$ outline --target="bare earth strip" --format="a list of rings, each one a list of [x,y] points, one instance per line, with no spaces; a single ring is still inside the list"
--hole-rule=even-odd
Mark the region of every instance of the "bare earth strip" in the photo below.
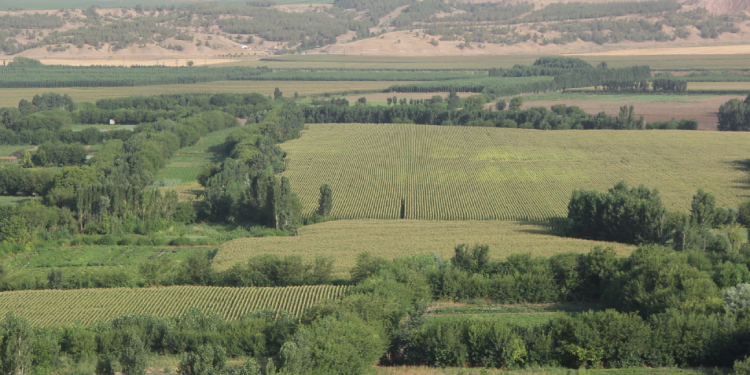
[[[488,221],[431,221],[409,220],[342,220],[315,224],[301,228],[296,236],[286,237],[247,238],[234,240],[222,245],[213,261],[214,267],[219,270],[227,269],[235,264],[244,262],[251,257],[264,254],[275,254],[279,256],[298,255],[309,262],[317,256],[331,257],[334,261],[334,272],[343,277],[355,264],[357,255],[365,250],[388,259],[435,252],[447,260],[453,255],[453,250],[458,243],[490,245],[490,255],[494,258],[504,258],[513,253],[530,253],[540,256],[549,256],[563,252],[587,252],[596,246],[613,246],[620,256],[628,255],[634,247],[627,245],[560,237],[552,235],[539,226],[520,222]]]

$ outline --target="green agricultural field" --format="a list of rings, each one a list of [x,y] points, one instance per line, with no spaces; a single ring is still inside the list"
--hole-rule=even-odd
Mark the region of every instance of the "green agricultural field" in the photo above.
[[[357,255],[365,250],[388,259],[435,252],[447,260],[453,255],[455,246],[462,243],[473,244],[489,244],[492,258],[503,258],[512,253],[531,253],[536,256],[549,256],[561,252],[587,252],[596,246],[613,246],[620,256],[628,255],[635,247],[627,245],[560,237],[551,234],[543,228],[528,223],[495,221],[434,221],[412,220],[341,220],[310,225],[299,229],[296,236],[284,237],[245,238],[233,240],[222,245],[213,260],[214,269],[224,270],[251,257],[263,254],[298,255],[311,262],[317,255],[334,259],[334,273],[343,277],[355,264]]]
[[[171,159],[169,164],[164,168],[155,176],[157,181],[162,180],[180,180],[180,184],[188,184],[196,180],[198,174],[204,166],[213,163],[221,162],[226,156],[225,141],[227,136],[237,128],[229,128],[223,130],[211,133],[202,138],[194,145],[179,149]]]
[[[481,70],[493,68],[511,68],[516,64],[531,65],[535,60],[544,55],[535,54],[523,55],[480,55],[469,58],[462,56],[431,56],[427,58],[420,56],[407,57],[401,56],[366,56],[323,54],[307,54],[265,58],[258,60],[244,60],[215,66],[266,66],[276,69],[356,69],[381,71],[385,68],[403,70]],[[606,60],[609,67],[627,67],[635,65],[648,65],[655,70],[681,71],[704,70],[746,70],[748,55],[705,55],[700,55],[606,56],[584,55],[570,56],[580,58],[594,65]]]
[[[0,205],[9,204],[20,204],[27,201],[33,200],[37,200],[41,201],[41,197],[19,196],[0,196]]]
[[[14,152],[33,149],[34,147],[35,146],[25,145],[0,145],[0,157],[7,157],[14,153]]]
[[[84,130],[88,128],[93,128],[97,129],[101,131],[115,130],[119,130],[123,129],[132,130],[135,128],[135,125],[120,125],[98,124],[77,124],[70,126],[72,131],[80,131]]]
[[[641,94],[598,94],[571,92],[558,92],[539,94],[524,96],[524,103],[539,101],[553,101],[562,100],[573,103],[580,101],[613,102],[635,102],[636,115],[638,112],[638,106],[637,102],[674,103],[690,103],[697,99],[701,99],[714,97],[717,95],[711,94],[651,94],[647,95]]]
[[[688,91],[736,91],[744,93],[750,93],[750,82],[688,82]]]
[[[750,93],[750,81],[743,81],[739,82],[687,82],[687,94],[691,97],[695,97],[702,94],[689,94],[692,92],[698,93],[705,92],[725,92],[729,93],[734,92],[745,94],[746,93]],[[633,100],[642,101],[673,101],[669,99],[661,99],[657,98],[665,94],[653,94],[643,95],[631,94],[630,96],[634,98],[640,98]],[[582,88],[574,88],[565,90],[574,93],[581,93],[580,95],[586,95],[582,93],[593,93],[595,91],[594,87],[584,87]],[[601,96],[609,96],[612,94],[602,93]],[[623,94],[616,94],[613,96],[623,96]],[[669,98],[676,95],[665,95]],[[653,99],[648,99],[648,97],[657,97]]]
[[[51,326],[74,323],[87,324],[100,319],[106,319],[126,313],[153,314],[159,316],[180,316],[187,308],[198,308],[206,312],[216,313],[229,320],[238,319],[250,312],[263,309],[285,310],[299,317],[307,307],[324,300],[340,298],[347,292],[348,286],[319,285],[294,287],[240,288],[189,286],[179,286],[142,289],[121,288],[101,289],[16,291],[0,293],[0,315],[4,316],[11,311],[16,315],[28,319],[31,324],[38,326]]]
[[[334,203],[330,217],[336,219],[359,219],[363,218],[441,220],[542,220],[567,216],[567,205],[573,189],[593,189],[604,191],[622,180],[631,185],[641,184],[658,189],[667,208],[673,210],[687,210],[694,192],[700,188],[715,194],[718,205],[735,207],[748,198],[750,176],[743,163],[748,157],[745,151],[750,136],[747,132],[645,131],[601,130],[593,131],[556,131],[471,127],[395,124],[311,124],[301,138],[283,143],[282,147],[288,154],[286,175],[302,202],[304,215],[310,215],[316,210],[320,185],[327,183],[333,188]]]
[[[2,266],[7,270],[59,267],[65,268],[70,267],[103,266],[123,266],[138,265],[145,262],[158,260],[177,261],[183,261],[196,252],[206,252],[216,248],[213,247],[172,248],[145,246],[123,246],[81,245],[83,246],[41,249],[16,255],[2,262]]]
[[[472,315],[438,315],[430,316],[429,320],[434,323],[457,321],[463,321],[471,319],[480,320],[485,320],[519,326],[538,326],[547,323],[557,316],[567,314],[563,312],[553,312],[551,313],[504,313],[494,314]]]
[[[411,82],[387,81],[238,81],[219,81],[215,82],[192,84],[182,84],[151,86],[123,87],[69,88],[21,88],[3,89],[3,94],[0,98],[0,107],[16,107],[21,99],[31,100],[34,95],[50,92],[62,94],[68,94],[77,102],[94,102],[99,99],[143,95],[173,94],[184,93],[246,93],[257,92],[271,96],[277,86],[286,96],[292,96],[296,90],[300,95],[319,94],[327,92],[335,92],[365,90],[383,90],[395,84],[407,84]]]

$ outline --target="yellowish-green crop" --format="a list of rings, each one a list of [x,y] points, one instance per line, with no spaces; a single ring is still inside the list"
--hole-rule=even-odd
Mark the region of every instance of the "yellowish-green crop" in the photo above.
[[[264,288],[238,288],[187,286],[180,286],[144,289],[119,288],[109,289],[48,290],[30,291],[13,291],[0,293],[0,315],[4,316],[9,312],[27,319],[33,324],[39,326],[50,326],[75,322],[86,324],[126,313],[154,314],[160,316],[179,316],[188,308],[196,307],[206,312],[216,313],[229,320],[238,319],[250,312],[263,309],[284,310],[299,316],[308,307],[323,300],[340,298],[346,293],[348,286],[319,285],[311,286]]]
[[[567,216],[567,205],[573,189],[592,189],[604,191],[619,181],[658,189],[668,210],[687,210],[693,195],[700,188],[713,193],[719,206],[736,206],[747,197],[750,180],[742,162],[748,158],[747,147],[750,142],[750,132],[647,131],[598,130],[594,131],[548,131],[494,128],[397,124],[311,124],[301,138],[281,144],[288,154],[286,175],[302,201],[305,215],[311,215],[316,208],[321,184],[327,183],[333,188],[333,207],[330,217],[337,219],[397,219],[402,216],[408,219],[435,220],[538,220]]]

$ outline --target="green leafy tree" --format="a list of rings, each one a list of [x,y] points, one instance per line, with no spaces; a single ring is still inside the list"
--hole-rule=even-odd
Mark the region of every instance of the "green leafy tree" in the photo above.
[[[274,91],[274,100],[282,98],[283,94],[279,88],[277,86]]]
[[[749,357],[742,360],[736,360],[733,365],[733,375],[750,375],[750,357]]]
[[[24,375],[32,372],[34,334],[27,320],[17,317],[10,312],[1,326],[4,332],[1,349],[3,374],[16,375]]]
[[[464,270],[470,273],[480,273],[484,272],[489,264],[489,245],[476,245],[470,248],[465,244],[460,244],[454,248],[454,255],[451,259],[451,262],[454,266]]]
[[[454,110],[458,109],[461,105],[461,101],[456,92],[457,91],[451,91],[450,90],[449,95],[447,102],[447,109],[450,110]]]
[[[721,302],[720,293],[715,283],[708,274],[691,265],[686,254],[676,252],[668,247],[656,245],[647,245],[639,248],[632,253],[628,260],[628,264],[624,271],[613,280],[605,296],[608,302],[622,310],[629,311],[639,311],[641,315],[646,316],[662,312],[668,309],[677,309],[689,312],[711,312],[721,309]]]
[[[333,195],[331,187],[327,184],[323,184],[320,188],[320,196],[318,204],[317,214],[326,218],[330,213],[332,209],[333,205]]]
[[[95,373],[97,375],[115,375],[115,372],[113,366],[111,357],[105,355],[100,357],[96,364]]]
[[[484,110],[485,100],[483,95],[472,95],[466,99],[464,105],[464,109],[469,110]]]
[[[506,101],[501,99],[496,102],[495,106],[498,111],[501,111],[505,109],[506,107]]]
[[[523,105],[524,101],[522,97],[515,97],[510,100],[509,108],[510,111],[519,111]]]
[[[724,308],[726,312],[736,314],[746,310],[750,305],[750,284],[745,283],[723,290]]]
[[[205,345],[200,345],[195,351],[184,355],[178,367],[178,373],[181,375],[223,375],[227,360],[225,351],[221,346]]]
[[[0,241],[4,240],[14,244],[28,244],[32,239],[28,230],[26,220],[22,217],[18,215],[14,215],[0,221]]]
[[[254,358],[249,358],[238,371],[233,374],[237,375],[261,375],[261,367]]]
[[[20,163],[24,168],[32,168],[34,167],[34,163],[32,162],[32,158],[29,152],[24,150],[21,156]]]
[[[123,334],[121,351],[119,361],[122,367],[122,373],[125,375],[146,375],[147,357],[147,350],[138,333],[131,330],[132,331],[127,331]]]
[[[48,274],[48,285],[50,289],[63,289],[65,281],[65,277],[64,273],[62,269],[52,269]]]
[[[213,272],[211,268],[210,260],[208,259],[207,255],[201,252],[195,252],[186,260],[181,264],[180,277],[184,283],[195,285],[209,285],[213,277]]]
[[[309,374],[313,375],[334,374],[348,374],[355,375],[368,373],[379,358],[385,353],[387,346],[387,334],[376,324],[370,324],[348,313],[342,313],[316,320],[309,326],[299,329],[293,338],[285,343],[280,352],[282,363],[281,372],[288,374]]]

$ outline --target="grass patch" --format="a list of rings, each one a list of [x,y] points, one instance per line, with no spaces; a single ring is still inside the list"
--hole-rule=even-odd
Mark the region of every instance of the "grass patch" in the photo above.
[[[296,236],[255,238],[241,238],[226,243],[220,247],[213,261],[214,269],[223,270],[260,254],[298,255],[309,262],[317,256],[331,257],[334,261],[334,274],[344,277],[355,264],[357,255],[365,250],[388,259],[435,252],[447,260],[453,255],[455,246],[462,243],[472,244],[479,243],[489,245],[491,258],[504,258],[511,253],[530,252],[536,256],[549,256],[561,252],[586,253],[596,246],[613,246],[620,255],[625,256],[631,252],[634,246],[553,236],[543,228],[534,225],[517,222],[487,221],[430,221],[408,220],[341,220],[310,225],[299,229]]]
[[[112,246],[91,245],[87,246],[52,248],[44,249],[23,253],[3,261],[2,265],[10,270],[36,268],[54,268],[100,266],[127,266],[138,265],[145,262],[163,259],[170,261],[183,261],[196,252],[208,252],[216,247],[194,247],[190,248],[168,247],[138,246]]]
[[[0,196],[0,204],[10,205],[11,204],[20,204],[24,202],[32,200],[36,200],[41,201],[41,197],[25,196]]]
[[[88,128],[93,128],[102,131],[102,132],[112,130],[119,130],[123,129],[132,130],[135,128],[135,125],[120,125],[98,124],[75,124],[70,126],[71,130],[75,132],[84,130]]]
[[[550,313],[519,313],[497,314],[471,315],[439,315],[429,316],[429,321],[432,323],[443,323],[460,321],[464,321],[468,319],[482,320],[527,327],[530,326],[539,326],[547,323],[558,316],[566,314],[565,312],[554,312]]]
[[[20,151],[32,149],[35,146],[31,145],[0,145],[0,157],[5,157],[9,156],[15,152]]]
[[[155,181],[168,180],[180,180],[180,185],[189,184],[195,182],[199,173],[203,167],[211,163],[218,163],[222,161],[226,158],[226,146],[225,141],[228,135],[238,128],[230,128],[208,134],[202,138],[194,145],[179,149],[171,159],[169,164],[165,168],[161,169],[155,177]]]

